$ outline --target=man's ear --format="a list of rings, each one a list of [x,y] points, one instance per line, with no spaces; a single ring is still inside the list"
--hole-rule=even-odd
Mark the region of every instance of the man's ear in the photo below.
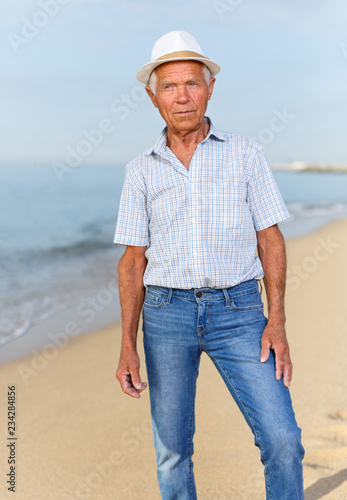
[[[211,79],[210,77],[209,88],[208,95],[208,99],[209,101],[212,95],[215,81],[215,79],[213,76]]]
[[[146,86],[145,89],[151,100],[153,104],[156,108],[158,107],[157,102],[155,96],[152,91],[150,87],[148,86]]]

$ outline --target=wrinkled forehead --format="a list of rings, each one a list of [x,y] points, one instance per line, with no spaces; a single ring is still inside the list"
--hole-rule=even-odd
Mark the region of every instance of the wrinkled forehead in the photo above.
[[[204,69],[204,64],[198,61],[188,60],[180,61],[167,62],[162,64],[155,69],[156,76],[159,81],[170,78],[177,78],[179,79],[183,77],[198,78],[204,78],[203,67]]]

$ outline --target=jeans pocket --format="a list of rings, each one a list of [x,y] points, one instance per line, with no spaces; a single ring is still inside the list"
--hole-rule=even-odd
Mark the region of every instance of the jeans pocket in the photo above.
[[[160,290],[151,288],[147,288],[144,300],[144,306],[150,308],[160,308],[164,306],[165,302],[165,298],[166,296],[164,292]]]
[[[261,300],[261,294],[257,290],[247,293],[241,294],[232,298],[231,302],[232,308],[239,311],[243,311],[255,309],[259,309],[259,310],[263,309],[263,304]]]

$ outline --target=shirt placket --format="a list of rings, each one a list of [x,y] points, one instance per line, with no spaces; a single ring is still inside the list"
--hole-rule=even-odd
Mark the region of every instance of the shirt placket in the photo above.
[[[198,144],[195,152],[190,163],[188,179],[188,192],[189,214],[188,228],[189,240],[188,257],[189,267],[193,281],[198,286],[202,286],[201,279],[202,257],[201,226],[201,174],[202,176],[200,161],[202,144]]]

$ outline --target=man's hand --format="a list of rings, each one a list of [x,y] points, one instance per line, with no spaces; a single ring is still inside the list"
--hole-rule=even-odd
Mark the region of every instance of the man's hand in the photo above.
[[[292,379],[292,365],[290,356],[289,347],[284,326],[283,324],[273,324],[268,322],[268,323],[263,332],[261,340],[261,352],[260,361],[265,362],[268,360],[271,348],[275,352],[276,374],[276,380],[280,380],[283,374],[283,384],[287,387],[289,387]]]
[[[142,382],[139,373],[140,363],[138,353],[134,350],[122,350],[121,353],[118,368],[116,373],[116,377],[119,381],[123,392],[131,396],[136,398],[140,398],[140,394],[147,386],[147,382]]]

